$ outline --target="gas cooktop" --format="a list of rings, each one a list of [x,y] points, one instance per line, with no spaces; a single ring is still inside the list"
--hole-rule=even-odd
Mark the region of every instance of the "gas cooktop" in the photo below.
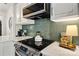
[[[31,47],[38,50],[39,51],[40,51],[46,47],[53,42],[55,41],[51,40],[43,39],[41,45],[39,45],[39,46],[35,44],[34,38],[30,38],[32,39],[29,39],[18,41],[23,44]]]

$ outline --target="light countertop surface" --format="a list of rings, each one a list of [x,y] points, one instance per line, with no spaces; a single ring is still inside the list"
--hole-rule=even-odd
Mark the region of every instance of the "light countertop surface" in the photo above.
[[[16,37],[15,39],[11,39],[11,37],[7,36],[0,36],[0,42],[12,41],[18,41],[27,39],[34,38],[31,36],[26,36]]]
[[[23,36],[19,37],[16,37],[16,40],[14,41],[18,41],[23,40],[33,38],[32,36]]]
[[[42,50],[41,53],[42,53],[47,56],[79,56],[79,46],[76,46],[76,50],[75,51],[71,51],[71,50],[65,48],[59,47],[59,43],[57,42],[55,42],[51,44]]]
[[[2,42],[11,41],[9,36],[0,36],[0,42]]]

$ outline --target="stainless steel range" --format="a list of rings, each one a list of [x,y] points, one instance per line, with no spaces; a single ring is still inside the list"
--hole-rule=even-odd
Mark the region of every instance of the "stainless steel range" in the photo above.
[[[48,40],[44,39],[43,40],[42,42],[38,42],[36,43],[33,37],[32,39],[30,39],[19,41],[15,44],[16,53],[14,54],[21,56],[42,56],[43,54],[39,52],[53,42],[52,40]],[[40,45],[39,46],[39,44],[40,44]]]

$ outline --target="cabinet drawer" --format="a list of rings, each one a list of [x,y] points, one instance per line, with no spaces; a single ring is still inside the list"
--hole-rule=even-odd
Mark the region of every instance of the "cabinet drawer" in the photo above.
[[[4,46],[3,49],[3,56],[14,56],[15,54],[15,50],[14,46]]]
[[[3,42],[3,46],[14,46],[14,42],[12,41],[5,41],[7,42]]]

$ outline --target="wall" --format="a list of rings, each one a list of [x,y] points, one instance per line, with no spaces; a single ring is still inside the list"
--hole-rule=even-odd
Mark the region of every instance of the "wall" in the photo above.
[[[44,38],[46,38],[46,39],[51,39],[51,40],[59,41],[60,39],[59,38],[60,38],[60,34],[61,32],[65,32],[66,31],[66,27],[67,25],[75,25],[76,24],[78,26],[78,30],[79,30],[79,21],[77,20],[76,21],[55,22],[51,21],[49,19],[41,19],[41,20],[36,20],[34,25],[25,25],[23,26],[23,29],[28,29],[28,35],[32,35],[33,36],[35,35],[36,31],[41,31],[42,32],[42,34],[44,36]],[[79,37],[73,37],[75,41],[76,40],[76,44],[78,44],[79,45]],[[79,31],[78,32],[79,32]]]
[[[78,27],[78,31],[79,29],[79,20],[75,20],[77,21],[70,21],[60,22],[56,22],[58,23],[51,22],[51,24],[50,28],[51,26],[50,31],[51,36],[50,36],[52,40],[59,40],[59,36],[61,32],[65,32],[66,30],[66,26],[69,25],[77,25]],[[79,44],[79,37],[74,37],[74,40],[76,40],[76,43]],[[79,31],[78,32],[79,34]]]
[[[34,25],[26,25],[22,26],[24,30],[25,29],[28,29],[28,35],[35,36],[36,32],[37,31],[41,31],[42,36],[47,39],[50,39],[50,23],[49,19],[38,19],[40,20],[36,20]]]

